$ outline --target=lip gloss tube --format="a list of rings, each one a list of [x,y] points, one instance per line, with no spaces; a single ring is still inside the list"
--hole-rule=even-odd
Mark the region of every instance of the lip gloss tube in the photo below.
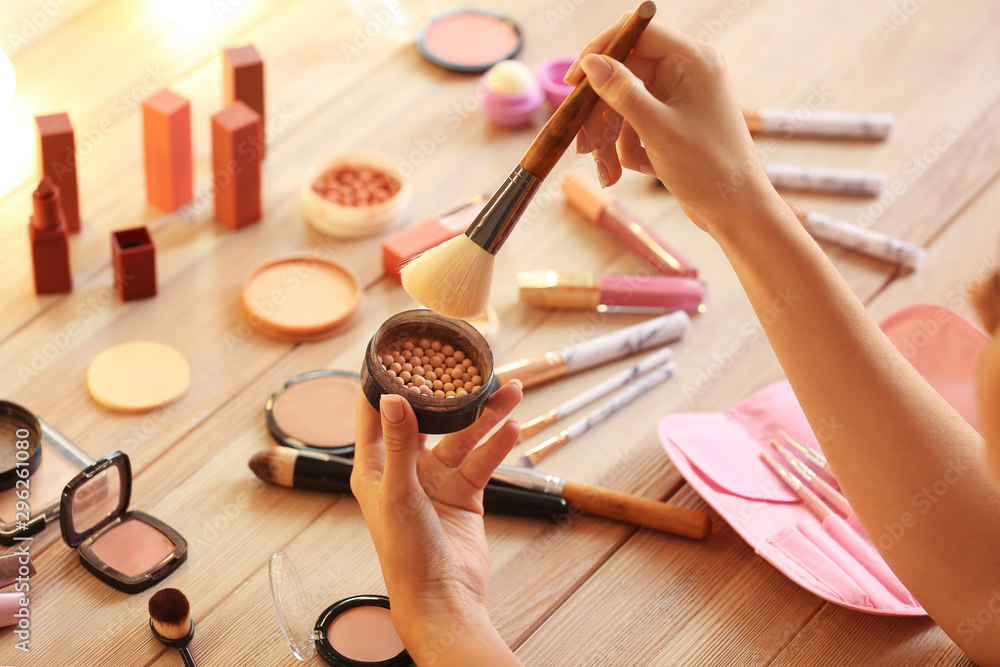
[[[439,215],[427,219],[400,231],[384,240],[382,244],[382,259],[384,272],[397,282],[401,282],[400,268],[419,254],[464,232],[488,201],[484,194],[479,194]]]
[[[882,260],[900,265],[915,271],[921,267],[926,253],[925,249],[919,246],[870,229],[866,229],[815,211],[810,211],[793,206],[792,210],[806,229],[814,238],[844,247]]]
[[[773,186],[777,189],[873,196],[879,194],[884,188],[886,176],[884,171],[818,166],[809,166],[786,164],[768,163],[764,165],[767,175]]]
[[[522,302],[546,308],[613,311],[615,307],[631,308],[644,308],[666,311],[682,310],[690,312],[698,311],[702,305],[705,292],[705,284],[695,279],[677,276],[648,276],[621,274],[606,274],[546,271],[537,270],[518,273],[518,283]]]
[[[690,330],[691,322],[690,318],[685,311],[676,311],[575,345],[496,367],[494,372],[501,385],[511,379],[520,379],[524,387],[533,386],[646,350],[656,348],[681,338]]]
[[[580,172],[570,171],[562,176],[561,186],[569,204],[592,222],[606,229],[651,266],[662,274],[692,277],[697,277],[697,269],[687,260],[667,244],[637,218],[621,206],[613,196],[590,182]]]
[[[887,139],[894,125],[895,119],[894,114],[879,112],[855,112],[823,110],[762,108],[743,111],[749,131],[753,134],[880,140]]]

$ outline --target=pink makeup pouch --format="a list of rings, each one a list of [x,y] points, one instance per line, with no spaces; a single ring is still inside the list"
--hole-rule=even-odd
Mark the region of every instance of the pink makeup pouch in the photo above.
[[[846,522],[821,522],[760,457],[762,451],[785,463],[768,444],[773,439],[782,442],[778,429],[819,451],[818,441],[786,380],[763,388],[726,412],[673,414],[660,419],[657,432],[667,454],[686,480],[755,551],[807,591],[836,604],[872,614],[915,616],[926,613],[894,578],[853,517]],[[880,324],[891,341],[940,394],[978,430],[980,426],[974,380],[978,358],[989,338],[966,318],[940,305],[918,304],[899,310]],[[864,552],[844,548],[843,530],[857,531],[862,537]],[[818,429],[837,427],[831,423]]]

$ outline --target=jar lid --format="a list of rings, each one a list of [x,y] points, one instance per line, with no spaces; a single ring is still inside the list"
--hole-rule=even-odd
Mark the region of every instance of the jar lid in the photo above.
[[[305,611],[304,595],[300,579],[289,557],[282,550],[271,554],[268,563],[268,573],[272,598],[279,625],[287,643],[294,656],[300,660],[308,660],[314,656],[317,634],[313,630]]]

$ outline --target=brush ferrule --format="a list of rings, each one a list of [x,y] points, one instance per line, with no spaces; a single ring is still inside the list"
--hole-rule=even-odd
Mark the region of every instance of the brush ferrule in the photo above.
[[[501,465],[492,474],[493,479],[538,492],[561,496],[565,483],[563,479],[553,475]]]
[[[468,228],[465,233],[472,241],[488,252],[495,255],[503,244],[526,209],[543,181],[519,165],[511,173]]]

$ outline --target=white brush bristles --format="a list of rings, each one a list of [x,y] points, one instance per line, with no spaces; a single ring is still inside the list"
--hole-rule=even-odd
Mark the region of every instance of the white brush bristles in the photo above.
[[[428,250],[403,267],[401,273],[403,287],[415,300],[441,315],[456,318],[469,318],[477,316],[484,312],[488,305],[495,256],[482,248],[463,233]]]

